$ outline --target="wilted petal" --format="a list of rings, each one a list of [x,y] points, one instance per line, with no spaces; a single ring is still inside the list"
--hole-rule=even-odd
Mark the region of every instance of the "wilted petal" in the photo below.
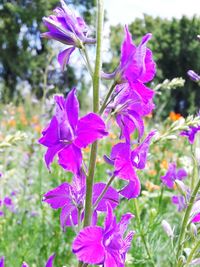
[[[105,250],[102,244],[103,234],[103,229],[100,227],[96,226],[92,227],[90,226],[82,229],[77,236],[74,241],[72,245],[72,250],[76,255],[79,260],[90,264],[102,264],[104,260],[105,254]]]
[[[116,190],[110,186],[109,185],[108,189],[103,197],[99,203],[96,209],[98,211],[106,211],[107,209],[107,203],[109,202],[112,208],[115,208],[119,203],[119,196]],[[93,191],[93,204],[95,203],[99,196],[102,192],[106,186],[106,184],[102,183],[96,183],[98,184],[94,184]]]
[[[75,49],[76,48],[72,47],[67,49],[66,49],[58,54],[58,61],[61,67],[62,71],[64,71],[65,66],[68,64],[70,57],[72,53]]]
[[[76,134],[77,132],[77,137],[74,142],[75,145],[81,148],[83,148],[99,139],[103,138],[105,136],[109,134],[106,131],[106,127],[104,122],[101,118],[101,117],[93,113],[89,113],[78,121]]]
[[[53,263],[55,256],[55,254],[54,254],[50,256],[46,263],[45,267],[53,267]]]
[[[71,185],[68,184],[68,183],[64,183],[46,193],[44,196],[43,201],[48,203],[53,209],[57,209],[62,207],[70,203],[71,201],[70,193]]]
[[[69,171],[75,174],[79,173],[80,172],[80,168],[82,163],[82,157],[81,150],[77,147],[75,145],[71,144],[72,145],[67,146],[61,151],[58,154],[59,160],[58,162],[64,169]]]

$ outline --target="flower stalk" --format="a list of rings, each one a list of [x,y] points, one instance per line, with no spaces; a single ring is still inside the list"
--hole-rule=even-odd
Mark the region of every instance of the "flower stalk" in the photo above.
[[[96,40],[97,38],[96,55],[95,66],[93,78],[93,110],[96,114],[97,113],[99,109],[99,93],[100,85],[101,67],[102,63],[101,56],[102,38],[103,26],[104,11],[103,6],[103,0],[98,0],[97,5],[98,10],[97,11],[97,27]],[[94,180],[94,175],[96,163],[97,153],[98,144],[96,140],[92,145],[90,157],[89,170],[86,182],[86,195],[85,208],[84,227],[90,225],[91,221],[92,213],[92,192]]]

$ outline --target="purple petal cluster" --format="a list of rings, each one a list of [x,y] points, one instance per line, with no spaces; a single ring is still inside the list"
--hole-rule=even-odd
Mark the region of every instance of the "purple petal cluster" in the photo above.
[[[160,177],[162,178],[161,179],[164,185],[165,184],[169,189],[173,189],[175,180],[179,180],[181,181],[187,177],[187,173],[183,168],[177,169],[176,164],[177,163],[170,163],[167,171],[165,175]]]
[[[181,132],[180,135],[185,136],[186,136],[191,144],[193,144],[197,133],[200,132],[200,125],[198,126],[189,126],[189,129]]]
[[[77,17],[73,11],[69,9],[64,0],[60,0],[61,4],[61,7],[57,7],[54,11],[55,15],[51,15],[48,17],[43,17],[43,21],[45,25],[49,31],[41,34],[41,38],[42,37],[55,40],[67,45],[72,46],[59,53],[58,57],[58,61],[60,64],[63,71],[65,66],[69,60],[71,54],[72,54],[76,47],[83,48],[83,44],[88,44],[95,43],[95,40],[91,38],[88,38],[88,34],[89,28],[81,17]]]
[[[141,97],[144,103],[147,103],[152,100],[154,93],[153,91],[143,84],[149,82],[154,78],[156,71],[156,67],[152,57],[152,53],[150,49],[146,47],[148,41],[151,39],[152,35],[149,33],[145,35],[139,45],[137,46],[133,43],[131,34],[126,26],[125,28],[125,37],[121,49],[121,53],[120,64],[116,72],[117,79],[119,80],[119,83],[128,83],[131,89],[137,92]]]
[[[52,163],[55,156],[58,155],[59,160],[58,163],[66,170],[71,172],[75,174],[80,174],[80,171],[82,163],[82,154],[81,149],[86,147],[90,144],[97,140],[102,138],[108,134],[106,131],[105,124],[102,119],[98,115],[94,113],[90,113],[83,117],[79,119],[79,104],[78,100],[76,96],[76,90],[72,89],[65,100],[63,96],[55,96],[56,108],[56,113],[53,117],[48,126],[42,133],[43,136],[39,139],[39,143],[47,147],[47,151],[45,155],[45,161],[48,168],[50,168],[50,164]]]
[[[9,210],[14,213],[15,211],[15,207],[12,200],[9,196],[7,196],[3,199],[0,199],[0,208],[3,208],[3,206],[7,208]],[[0,212],[0,216],[4,216],[4,213],[1,209]]]
[[[86,191],[85,181],[85,177],[81,177],[74,177],[72,185],[66,182],[55,188],[46,193],[44,197],[43,201],[48,203],[53,209],[57,209],[61,208],[60,221],[61,225],[63,229],[67,226],[74,226],[78,224],[78,217],[79,211],[81,214],[81,221],[84,217],[83,207],[84,207]],[[93,225],[95,225],[97,221],[97,212],[106,212],[106,202],[109,202],[113,209],[118,205],[119,201],[119,197],[117,191],[110,186],[101,200],[95,209],[93,213]],[[96,183],[93,187],[93,205],[101,193],[105,188],[106,184],[102,183]]]
[[[73,252],[75,253],[79,260],[89,264],[101,264],[105,267],[124,267],[125,265],[126,252],[130,249],[131,242],[134,232],[129,232],[124,239],[124,234],[126,230],[130,220],[134,217],[131,213],[124,214],[121,219],[119,223],[116,222],[116,218],[113,214],[112,208],[108,203],[107,208],[107,216],[106,216],[104,228],[97,226],[91,226],[83,228],[79,233],[75,239],[73,243],[72,248]]]
[[[114,174],[115,172],[115,175],[124,180],[128,180],[129,184],[123,188],[120,192],[123,196],[129,199],[138,197],[140,193],[140,188],[141,188],[139,179],[136,173],[135,169],[144,169],[146,164],[147,156],[148,151],[151,139],[155,134],[157,132],[153,131],[148,134],[148,135],[145,139],[139,146],[132,150],[130,144],[126,143],[119,143],[115,145],[112,149],[111,153],[110,158],[106,157],[107,156],[104,157],[107,163],[113,165],[115,169]]]
[[[130,136],[137,128],[139,139],[143,136],[144,132],[144,126],[143,117],[144,117],[151,113],[154,108],[154,105],[152,101],[145,103],[143,102],[141,97],[136,91],[132,90],[128,84],[124,83],[125,84],[118,85],[115,90],[116,95],[111,103],[108,107],[107,112],[111,112],[115,115],[116,121],[121,130],[120,139],[125,138],[126,142],[130,143]]]

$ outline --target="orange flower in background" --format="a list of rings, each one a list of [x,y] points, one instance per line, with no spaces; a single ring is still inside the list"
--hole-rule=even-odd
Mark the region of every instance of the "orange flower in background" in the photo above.
[[[36,115],[32,117],[31,122],[31,123],[36,124],[39,122],[39,119],[37,115]]]
[[[160,190],[160,186],[156,185],[149,181],[146,181],[145,185],[146,189],[150,192],[152,192],[156,190]]]
[[[84,147],[83,150],[85,153],[89,153],[90,151],[90,147],[88,145],[85,149]]]
[[[109,136],[111,139],[116,139],[117,136],[113,133],[111,132],[110,131]]]
[[[156,170],[149,170],[148,173],[149,175],[154,176],[157,174]]]
[[[182,118],[181,114],[177,113],[176,113],[173,111],[171,111],[169,115],[169,119],[172,121],[175,121],[180,119],[181,118]]]
[[[37,133],[41,133],[42,131],[42,126],[38,124],[37,123],[34,127],[34,128]]]
[[[10,119],[7,123],[8,126],[11,127],[16,127],[16,121],[13,117],[13,119]]]
[[[163,169],[167,169],[168,167],[168,162],[166,160],[162,160],[161,164],[160,162],[160,167]]]

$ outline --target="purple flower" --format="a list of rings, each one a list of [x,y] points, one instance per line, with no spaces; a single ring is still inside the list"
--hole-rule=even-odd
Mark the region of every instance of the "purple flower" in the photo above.
[[[191,80],[195,81],[196,82],[200,81],[200,77],[197,73],[192,70],[189,70],[187,73]]]
[[[47,151],[45,155],[45,161],[48,168],[57,154],[59,159],[58,163],[65,169],[73,173],[80,173],[80,169],[82,162],[82,157],[81,148],[84,148],[98,139],[102,138],[108,134],[105,128],[105,124],[102,119],[98,115],[94,113],[90,113],[83,117],[78,120],[79,110],[79,103],[77,98],[75,94],[77,90],[73,89],[69,93],[66,99],[61,96],[55,96],[56,108],[56,113],[53,117],[48,127],[42,132],[43,136],[39,139],[39,143],[47,147]]]
[[[189,126],[189,129],[181,132],[180,135],[188,137],[189,142],[192,144],[194,143],[195,138],[196,134],[200,131],[200,125],[198,126]]]
[[[0,259],[0,267],[4,267],[4,263],[5,259],[6,258],[2,257]]]
[[[153,110],[154,106],[154,105],[151,100],[147,103],[144,103],[141,98],[141,97],[137,92],[132,90],[126,82],[125,84],[119,85],[117,86],[115,90],[116,96],[115,95],[114,100],[108,107],[108,111],[112,112],[116,117],[116,121],[119,126],[121,129],[120,139],[125,138],[127,143],[128,141],[130,144],[130,134],[136,129],[137,129],[139,134],[139,138],[141,138],[144,132],[144,123],[142,119],[142,117],[146,116],[147,115]]]
[[[150,40],[152,35],[149,33],[145,35],[142,39],[141,43],[137,46],[133,43],[131,34],[126,26],[125,29],[125,38],[122,45],[121,50],[120,66],[118,68],[116,72],[116,76],[120,83],[128,82],[130,87],[139,94],[144,102],[146,103],[153,98],[154,92],[143,84],[151,81],[155,75],[156,71],[155,63],[152,57],[152,53],[150,49],[146,47],[147,42]]]
[[[86,190],[84,179],[83,177],[74,177],[73,184],[64,183],[57,187],[51,190],[44,195],[43,201],[47,202],[54,209],[62,208],[62,210],[60,215],[60,219],[61,225],[63,229],[67,226],[73,226],[78,224],[78,214],[80,209],[81,215],[81,220],[83,220],[84,215],[83,210],[85,198]],[[106,202],[109,202],[113,209],[118,205],[119,201],[119,197],[117,191],[111,187],[109,187],[103,198],[101,200],[95,210],[93,214],[93,223],[95,226],[97,219],[97,211],[104,212],[106,211]],[[106,186],[106,184],[102,183],[96,183],[93,187],[93,204],[95,203],[98,197]]]
[[[59,53],[58,57],[58,61],[61,66],[62,70],[64,70],[65,65],[68,64],[70,56],[76,47],[83,48],[83,44],[88,44],[95,43],[95,40],[87,37],[88,33],[88,28],[84,21],[81,17],[76,17],[73,11],[69,9],[64,0],[61,0],[61,8],[57,7],[54,11],[56,15],[51,15],[48,17],[44,17],[43,20],[46,27],[48,28],[49,32],[42,33],[40,36],[49,39],[53,39],[70,46],[72,46]]]
[[[148,151],[151,139],[154,135],[156,131],[152,131],[140,145],[133,150],[131,150],[130,144],[126,143],[119,143],[115,145],[112,149],[111,153],[110,158],[103,156],[106,161],[106,162],[114,166],[115,170],[115,174],[120,178],[129,181],[129,184],[119,191],[123,196],[129,199],[132,198],[137,198],[140,193],[140,182],[135,171],[135,167],[137,169],[144,169],[146,164],[147,156]]]
[[[175,180],[182,180],[186,178],[187,177],[187,173],[183,168],[177,169],[176,167],[176,163],[171,163],[170,162],[169,167],[165,175],[160,177],[162,181],[169,189],[173,189],[174,184]]]
[[[194,223],[196,223],[200,222],[200,200],[197,200],[194,204],[191,211],[190,217],[190,221]]]
[[[187,206],[186,200],[184,196],[180,195],[176,195],[172,196],[171,200],[173,204],[177,206],[179,212],[180,212],[186,208]]]
[[[119,223],[116,222],[116,218],[113,214],[112,208],[108,203],[107,210],[107,216],[105,220],[105,224],[104,228],[97,226],[91,226],[83,228],[75,239],[72,246],[72,250],[76,255],[79,260],[89,264],[103,264],[104,267],[125,267],[125,260],[127,251],[130,249],[131,243],[134,233],[133,231],[129,232],[125,238],[123,237],[128,225],[130,220],[134,217],[131,213],[124,214],[121,219]]]

